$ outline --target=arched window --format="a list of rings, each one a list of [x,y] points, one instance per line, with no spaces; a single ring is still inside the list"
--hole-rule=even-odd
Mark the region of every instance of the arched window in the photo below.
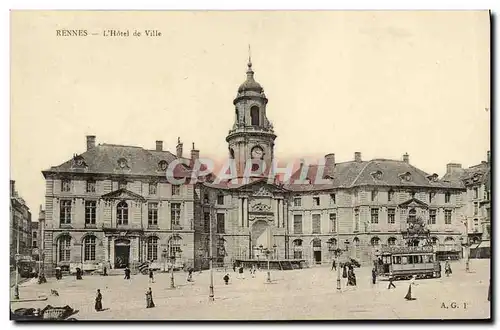
[[[353,239],[353,243],[355,247],[358,247],[360,243],[360,241],[358,237],[356,237]]]
[[[158,238],[153,236],[147,238],[147,260],[150,261],[157,261],[158,259]]]
[[[293,244],[293,251],[294,259],[302,259],[302,240],[298,239],[296,239],[292,242]]]
[[[128,223],[128,204],[125,202],[127,201],[121,201],[117,206],[117,224],[120,225],[127,225]]]
[[[390,237],[388,240],[388,244],[389,246],[393,246],[396,245],[396,238],[394,237]]]
[[[371,245],[374,246],[378,246],[380,243],[380,239],[377,237],[373,237],[370,242],[371,242]]]
[[[71,243],[71,237],[68,235],[63,235],[65,236],[61,236],[58,240],[58,261],[61,262],[68,262],[70,261]]]
[[[94,236],[86,236],[84,240],[84,261],[95,261],[96,259],[96,237]]]
[[[254,126],[260,126],[260,114],[259,107],[255,106],[254,105],[251,109],[250,113],[251,117],[251,125]]]

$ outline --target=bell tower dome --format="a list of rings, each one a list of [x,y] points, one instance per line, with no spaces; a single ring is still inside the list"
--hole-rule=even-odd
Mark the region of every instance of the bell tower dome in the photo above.
[[[273,127],[266,114],[268,100],[261,85],[255,80],[252,65],[251,57],[249,54],[246,76],[246,80],[239,86],[237,95],[233,102],[235,109],[235,120],[232,128],[229,132],[226,138],[229,149],[229,157],[235,160],[237,167],[239,176],[241,176],[248,162],[252,163],[252,172],[263,172],[258,170],[256,163],[265,163],[265,169],[271,169],[274,153],[274,141],[277,137],[274,133]]]

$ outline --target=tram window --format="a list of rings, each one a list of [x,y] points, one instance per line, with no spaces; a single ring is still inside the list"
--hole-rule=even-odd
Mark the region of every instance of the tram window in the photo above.
[[[413,264],[414,263],[414,259],[412,255],[411,255],[409,256],[408,257],[408,264]]]
[[[401,263],[403,264],[407,264],[408,263],[408,259],[407,256],[402,256],[401,259]]]
[[[421,255],[417,256],[414,256],[415,260],[415,263],[423,263],[423,260]]]
[[[428,257],[428,258],[429,261],[427,262],[432,263],[433,263],[433,256],[431,255],[429,256]]]
[[[401,264],[401,257],[399,256],[394,256],[393,259],[393,264]]]

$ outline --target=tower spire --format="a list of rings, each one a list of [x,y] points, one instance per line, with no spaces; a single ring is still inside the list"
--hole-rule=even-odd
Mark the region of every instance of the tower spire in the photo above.
[[[254,71],[252,69],[251,52],[251,47],[249,43],[248,48],[248,62],[247,67],[248,65],[247,74],[247,79],[253,79]]]

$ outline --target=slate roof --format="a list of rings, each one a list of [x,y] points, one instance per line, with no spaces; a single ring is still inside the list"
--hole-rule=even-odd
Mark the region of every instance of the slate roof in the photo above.
[[[323,165],[310,165],[307,177],[312,182],[307,184],[296,184],[293,182],[300,177],[301,169],[297,170],[293,175],[289,183],[285,184],[285,188],[289,190],[296,191],[324,190],[338,188],[350,188],[358,186],[377,186],[412,187],[456,188],[459,189],[464,187],[460,184],[452,182],[445,182],[441,180],[433,181],[429,179],[431,175],[403,161],[386,159],[375,159],[368,161],[353,161],[338,163],[331,167]],[[318,171],[323,171],[323,178],[327,178],[331,183],[314,183]],[[408,173],[412,177],[409,181],[404,180],[404,175]],[[380,177],[376,176],[379,171]]]
[[[106,174],[141,175],[150,176],[165,176],[165,171],[161,171],[159,167],[160,160],[166,161],[168,165],[178,157],[168,151],[164,151],[148,150],[141,147],[110,144],[100,144],[76,157],[83,157],[85,170],[75,165],[74,157],[63,163],[41,172],[45,175],[49,173],[81,173]],[[190,170],[189,166],[185,164],[189,161],[184,158],[181,158],[183,165],[176,167],[174,173],[175,177],[181,177],[190,175]],[[127,167],[123,171],[118,165],[118,161],[123,158],[127,161]]]
[[[464,169],[460,168],[454,168],[450,173],[446,173],[441,180],[447,182],[457,185],[461,186],[463,189],[466,186],[465,181],[472,179],[476,176],[479,176],[479,182],[486,184],[489,189],[491,182],[491,169],[489,164],[483,161],[483,163],[469,167]]]

